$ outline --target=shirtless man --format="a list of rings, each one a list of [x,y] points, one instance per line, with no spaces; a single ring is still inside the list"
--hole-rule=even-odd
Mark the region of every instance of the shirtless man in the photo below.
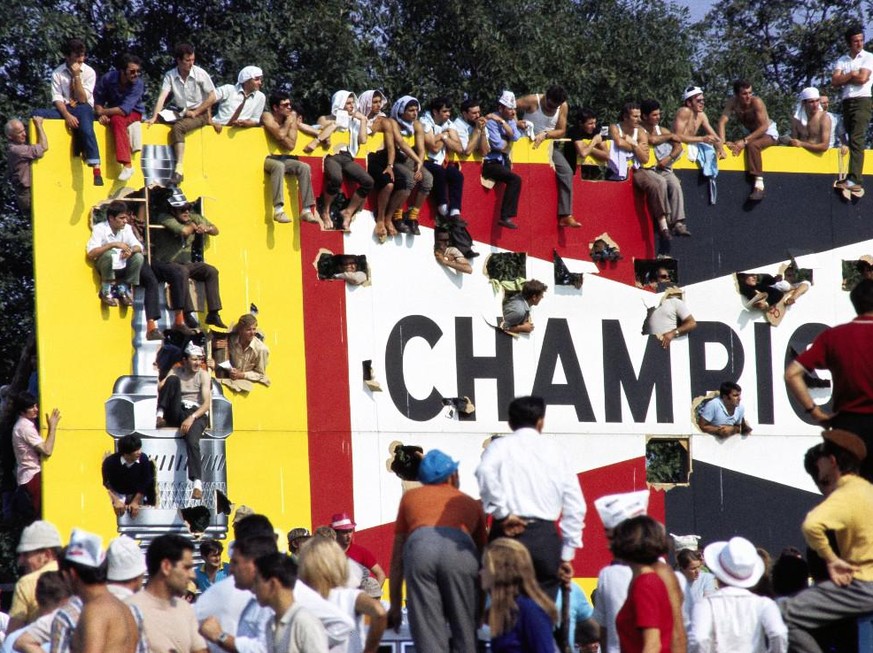
[[[778,131],[775,123],[770,119],[764,102],[759,98],[754,96],[751,84],[744,80],[738,80],[733,84],[734,96],[728,100],[718,124],[718,133],[721,140],[735,157],[745,150],[747,172],[754,180],[753,190],[748,199],[752,201],[761,201],[764,197],[764,185],[761,154],[762,150],[776,143],[778,138]],[[725,127],[732,115],[749,131],[748,135],[741,140],[730,142],[725,141]],[[717,148],[720,159],[726,156],[721,148]]]
[[[74,528],[65,556],[61,562],[61,569],[71,585],[73,592],[81,599],[83,606],[74,630],[70,634],[71,650],[80,653],[136,653],[140,639],[139,628],[131,609],[110,593],[107,584],[108,562],[101,547],[102,542],[99,536]]]
[[[699,143],[706,143],[712,145],[716,145],[721,142],[704,111],[704,93],[700,87],[690,86],[685,89],[683,96],[683,106],[679,108],[674,119],[672,131],[685,144]],[[704,133],[700,134],[701,129]]]
[[[271,94],[269,101],[269,110],[263,112],[260,118],[262,127],[284,153],[277,155],[267,155],[264,164],[264,169],[270,176],[275,221],[279,223],[288,223],[292,220],[284,211],[284,196],[283,179],[285,175],[297,177],[302,208],[300,219],[306,222],[317,222],[315,207],[315,199],[311,182],[311,170],[309,165],[298,160],[289,154],[296,146],[299,124],[299,116],[292,108],[291,96],[284,92],[278,91]]]
[[[379,133],[383,134],[383,143],[381,148],[370,152],[367,158],[367,171],[373,179],[377,194],[377,209],[375,219],[374,235],[381,244],[386,241],[390,230],[395,230],[386,209],[394,189],[394,171],[395,153],[393,124],[383,110],[388,100],[380,90],[370,89],[361,94],[358,99],[357,110],[367,117],[368,130],[371,135]]]
[[[792,131],[788,144],[793,147],[802,147],[811,152],[820,153],[829,149],[831,142],[831,120],[825,111],[821,107],[819,90],[813,87],[804,88],[799,96],[797,108],[792,120]]]

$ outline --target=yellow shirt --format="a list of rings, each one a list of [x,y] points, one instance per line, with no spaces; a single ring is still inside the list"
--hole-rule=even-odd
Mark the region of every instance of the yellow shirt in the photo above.
[[[51,561],[40,569],[22,576],[15,585],[12,604],[8,616],[23,620],[29,624],[37,618],[39,610],[35,595],[36,584],[40,576],[46,571],[58,571],[58,565],[56,561]]]
[[[807,515],[802,526],[802,530],[807,543],[826,561],[832,560],[836,555],[827,540],[826,531],[834,530],[840,558],[860,568],[853,578],[862,581],[873,581],[873,491],[873,484],[855,474],[849,474],[840,478],[833,493]]]

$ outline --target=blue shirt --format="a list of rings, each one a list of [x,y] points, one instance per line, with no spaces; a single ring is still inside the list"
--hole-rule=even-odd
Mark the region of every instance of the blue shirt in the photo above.
[[[514,628],[491,639],[491,653],[555,653],[556,645],[553,633],[553,624],[544,610],[531,599],[521,594],[516,600],[519,610]]]
[[[713,426],[738,425],[742,423],[744,416],[744,405],[737,406],[733,415],[729,415],[720,397],[716,397],[704,404],[700,411],[699,415]]]
[[[204,566],[197,567],[195,570],[195,583],[199,591],[203,592],[211,586],[229,576],[229,563],[223,563],[216,572],[214,580],[210,581],[208,576],[205,571]]]
[[[509,162],[509,155],[501,151],[507,146],[506,133],[502,125],[493,119],[489,119],[486,124],[486,132],[491,150],[484,160],[487,161],[495,161],[506,164]],[[512,143],[522,138],[523,134],[518,128],[517,121],[514,119],[506,121],[511,127],[513,134]]]
[[[126,116],[134,111],[145,114],[145,107],[143,102],[144,84],[141,76],[125,89],[120,86],[119,79],[120,74],[117,69],[113,69],[99,78],[94,90],[94,103],[107,108],[120,108]]]
[[[593,616],[593,608],[588,599],[580,587],[576,583],[571,583],[570,592],[569,631],[569,642],[571,650],[574,650],[576,625],[579,622],[584,622]],[[559,591],[557,596],[556,605],[560,621],[562,611],[562,600],[563,592]]]

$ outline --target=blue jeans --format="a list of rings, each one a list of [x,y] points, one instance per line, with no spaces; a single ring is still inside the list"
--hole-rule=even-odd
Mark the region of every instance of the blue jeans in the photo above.
[[[100,155],[94,129],[94,114],[93,109],[88,103],[81,103],[74,106],[67,104],[66,109],[79,120],[79,127],[73,130],[74,150],[74,155],[83,155],[87,166],[100,166]],[[37,109],[32,115],[50,119],[63,119],[63,117],[55,107],[50,109]]]

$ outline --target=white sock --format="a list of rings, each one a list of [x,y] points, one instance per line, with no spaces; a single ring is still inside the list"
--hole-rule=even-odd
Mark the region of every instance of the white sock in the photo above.
[[[754,186],[754,188],[763,190],[764,188],[764,182],[763,177],[757,176],[759,177],[755,177]]]
[[[284,205],[279,204],[281,205],[276,205],[274,208],[274,216],[283,212],[284,206]]]
[[[196,491],[197,489],[202,490],[202,483],[201,479],[195,479],[193,482],[193,487]]]
[[[447,213],[447,208],[448,210],[447,204],[440,204],[438,207],[438,212],[441,216],[445,216]]]

